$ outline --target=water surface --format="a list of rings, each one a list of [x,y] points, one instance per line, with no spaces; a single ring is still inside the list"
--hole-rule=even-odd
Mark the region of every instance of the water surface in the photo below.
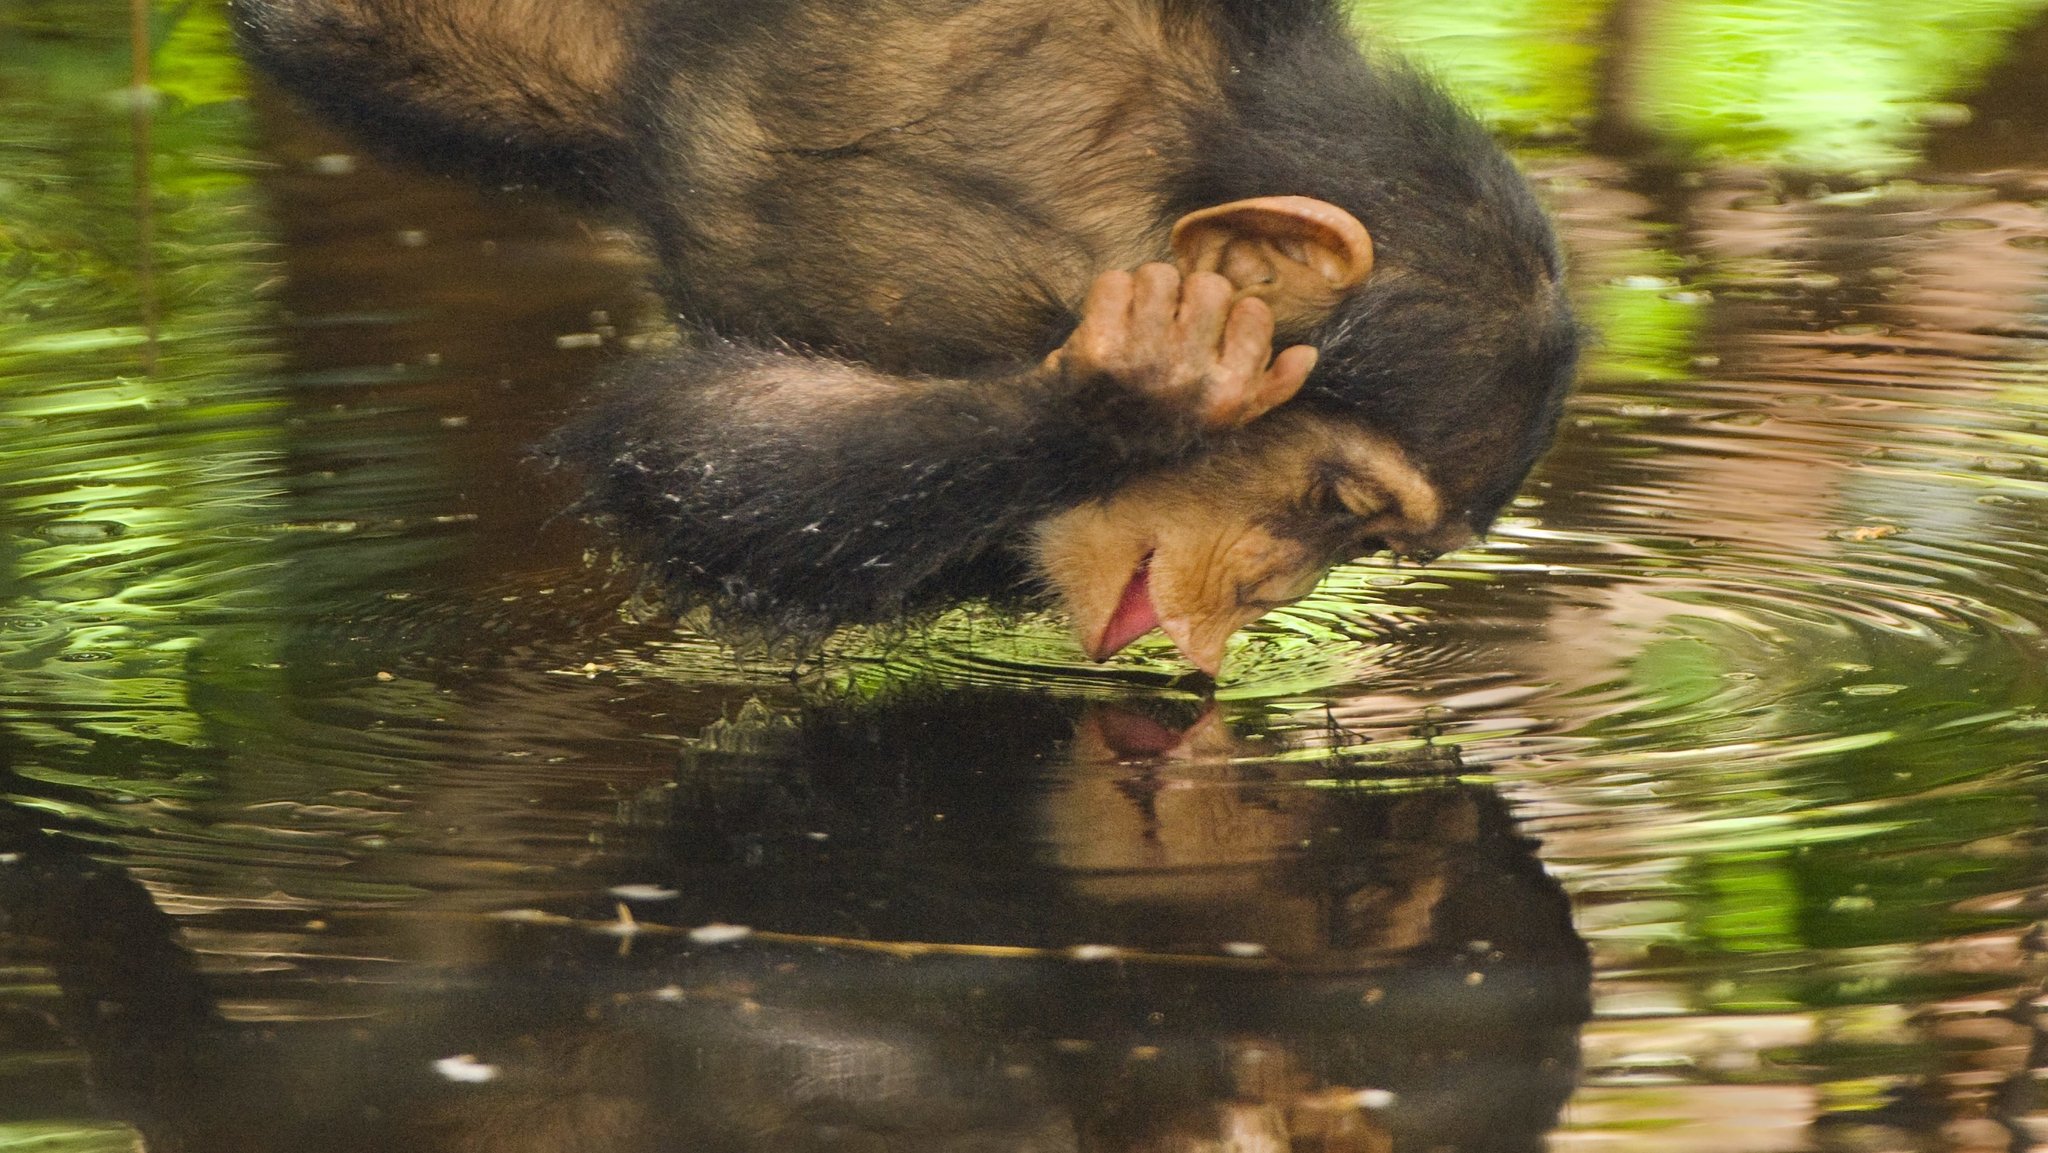
[[[1422,569],[1362,561],[1246,634],[1213,693],[1151,643],[1098,668],[1079,658],[1056,621],[967,610],[899,633],[842,636],[821,656],[738,655],[649,611],[531,448],[632,345],[665,339],[630,239],[541,203],[392,169],[240,76],[211,7],[161,17],[146,272],[141,269],[122,15],[102,3],[0,3],[0,1039],[0,1148],[415,1150],[2001,1150],[2040,1140],[2048,688],[2048,27],[2038,3],[1536,3],[1471,17],[1387,0],[1365,14],[1459,85],[1516,146],[1565,224],[1578,298],[1602,335],[1558,446],[1490,542]]]

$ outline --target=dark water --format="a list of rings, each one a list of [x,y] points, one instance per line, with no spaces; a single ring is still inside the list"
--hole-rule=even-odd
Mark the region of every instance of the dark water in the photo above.
[[[625,238],[531,202],[388,169],[260,90],[245,100],[213,10],[188,11],[159,50],[150,272],[138,272],[122,14],[99,4],[0,3],[0,1150],[163,1150],[1700,1150],[2022,1150],[2048,1133],[2041,1006],[2048,893],[2048,26],[2033,3],[1515,4],[1477,20],[1428,5],[1373,5],[1515,139],[1566,225],[1580,300],[1604,333],[1557,450],[1491,542],[1422,570],[1362,562],[1247,634],[1213,695],[1184,682],[1162,644],[1092,667],[1056,622],[964,611],[901,635],[842,636],[820,659],[743,658],[651,616],[529,450],[622,348],[662,337]],[[145,374],[144,298],[158,307],[157,371]]]

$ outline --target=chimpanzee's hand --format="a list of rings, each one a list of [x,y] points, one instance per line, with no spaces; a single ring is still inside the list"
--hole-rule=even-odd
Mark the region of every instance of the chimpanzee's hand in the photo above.
[[[1298,344],[1272,356],[1274,324],[1271,308],[1256,298],[1233,299],[1235,288],[1226,277],[1212,272],[1198,272],[1184,279],[1173,265],[1151,262],[1132,273],[1114,269],[1096,277],[1085,300],[1080,325],[1048,362],[1069,379],[1106,378],[1172,409],[1191,414],[1205,430],[1222,430],[1243,426],[1294,396],[1318,358],[1314,348]]]

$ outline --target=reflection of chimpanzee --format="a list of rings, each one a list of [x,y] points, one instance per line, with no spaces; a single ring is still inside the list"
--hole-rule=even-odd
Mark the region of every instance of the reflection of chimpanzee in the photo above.
[[[660,828],[682,897],[672,914],[686,923],[726,920],[818,936],[1063,949],[1097,943],[1152,956],[1221,957],[1250,945],[1283,966],[1271,971],[1128,963],[1112,979],[1087,965],[1052,969],[1019,984],[995,980],[977,997],[978,1012],[1091,1045],[1061,1059],[1093,1150],[1204,1148],[1190,1127],[1228,1103],[1262,1102],[1286,1116],[1265,1122],[1305,1142],[1320,1124],[1314,1103],[1342,1100],[1341,1088],[1384,1087],[1396,1101],[1371,1121],[1401,1149],[1537,1149],[1571,1085],[1590,969],[1564,898],[1493,791],[1450,782],[1455,750],[1425,749],[1380,767],[1400,789],[1304,787],[1300,780],[1349,770],[1246,760],[1274,743],[1237,741],[1210,715],[1177,742],[1170,737],[1190,719],[1020,695],[952,695],[810,714],[799,725],[765,715],[715,727],[693,753]],[[1246,1058],[1292,1089],[1264,1096],[1242,1088]],[[1159,1049],[1140,1069],[1125,1060],[1132,1044]],[[1047,749],[1045,734],[1072,729],[1064,750]],[[1331,1141],[1330,1150],[1385,1148]]]
[[[566,192],[637,217],[660,256],[668,301],[706,340],[635,365],[560,447],[593,474],[592,498],[677,593],[722,608],[726,622],[803,636],[972,594],[1004,595],[1033,573],[1062,598],[1090,655],[1102,658],[1156,626],[1211,673],[1236,627],[1306,592],[1331,563],[1383,549],[1426,558],[1485,531],[1550,438],[1579,344],[1551,231],[1516,169],[1471,118],[1404,64],[1360,56],[1336,0],[747,0],[236,0],[253,58],[318,103],[412,154]]]
[[[756,938],[712,947],[645,933],[624,953],[613,938],[537,921],[462,922],[464,944],[496,959],[461,972],[384,965],[373,982],[320,987],[301,974],[201,977],[142,888],[116,870],[39,833],[8,839],[0,879],[0,935],[10,964],[47,964],[64,991],[62,1025],[89,1052],[100,1099],[160,1153],[397,1149],[427,1153],[905,1150],[911,1153],[1193,1153],[1236,1135],[1241,1147],[1359,1152],[1440,1148],[1517,1153],[1538,1149],[1570,1087],[1589,974],[1563,900],[1489,791],[1449,784],[1403,792],[1286,787],[1257,773],[1192,789],[1234,824],[1268,821],[1267,832],[1313,831],[1308,849],[1246,866],[1097,867],[1065,860],[1017,799],[1188,775],[1189,764],[1067,764],[1045,737],[1071,709],[1035,699],[969,699],[738,725],[695,756],[666,823],[651,830],[682,895],[671,903],[686,924],[714,915],[759,927]],[[220,981],[251,1001],[275,1001],[281,979],[293,997],[330,997],[354,1012],[248,1025],[225,1021],[211,1006]],[[1070,751],[1103,752],[1168,730],[1158,719],[1085,715]],[[1218,948],[1260,928],[1245,911],[1262,902],[1280,925],[1310,923],[1294,907],[1321,910],[1321,937],[1299,932],[1260,957]],[[995,941],[1124,945],[1122,959],[988,955],[971,944]],[[1168,840],[1186,817],[1143,788],[1111,789]],[[872,939],[961,945],[912,959],[827,941],[863,929]],[[963,762],[998,776],[1009,789],[963,787]],[[361,937],[374,926],[334,911],[328,932]],[[664,876],[652,857],[619,864],[638,881]],[[992,732],[1020,738],[992,763],[982,741]],[[414,942],[430,926],[413,919],[396,938]],[[1216,874],[1241,881],[1236,908]]]

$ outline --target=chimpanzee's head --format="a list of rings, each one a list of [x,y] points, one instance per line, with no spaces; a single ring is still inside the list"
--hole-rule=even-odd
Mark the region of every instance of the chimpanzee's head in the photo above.
[[[1481,127],[1425,78],[1403,66],[1352,59],[1303,61],[1301,84],[1345,71],[1352,83],[1303,91],[1284,62],[1256,70],[1257,87],[1233,93],[1225,114],[1197,128],[1199,164],[1171,192],[1173,257],[1184,273],[1216,271],[1273,308],[1279,346],[1300,341],[1318,348],[1317,366],[1294,401],[1217,441],[1202,455],[1043,521],[1036,537],[1035,559],[1072,614],[1083,647],[1100,660],[1157,625],[1196,666],[1215,673],[1227,638],[1244,624],[1308,592],[1333,564],[1384,550],[1425,560],[1484,534],[1550,443],[1575,369],[1582,334],[1565,296],[1558,242],[1525,180]]]

